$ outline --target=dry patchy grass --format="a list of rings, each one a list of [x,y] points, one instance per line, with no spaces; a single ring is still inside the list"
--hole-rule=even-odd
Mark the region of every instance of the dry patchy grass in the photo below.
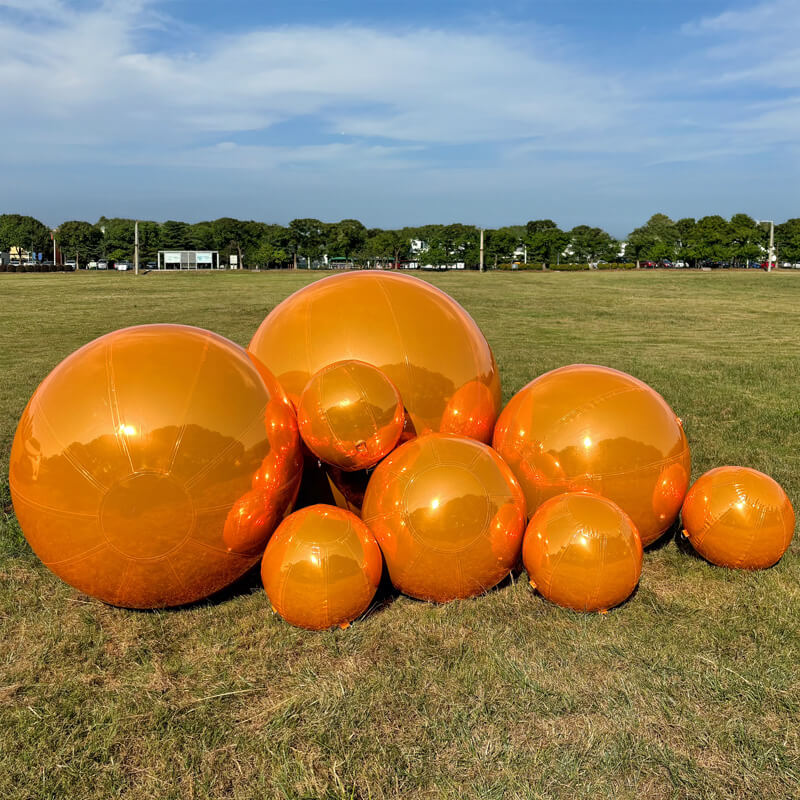
[[[800,657],[800,566],[797,543],[776,568],[752,575],[715,569],[669,540],[649,551],[637,595],[606,617],[566,612],[534,596],[520,575],[478,599],[437,607],[384,593],[381,604],[349,630],[310,635],[275,618],[253,572],[219,598],[180,610],[148,613],[117,610],[76,593],[38,564],[21,537],[10,506],[6,473],[15,422],[39,380],[75,347],[114,328],[143,322],[176,321],[210,328],[244,344],[272,305],[316,276],[304,274],[223,274],[211,275],[0,275],[0,724],[0,795],[5,797],[312,798],[787,798],[800,792],[800,692],[795,670]],[[579,361],[606,364],[635,374],[660,390],[687,424],[696,475],[719,463],[742,463],[770,472],[799,500],[800,415],[796,392],[800,375],[800,276],[754,274],[445,274],[430,278],[466,306],[486,332],[501,367],[506,398],[545,369]]]

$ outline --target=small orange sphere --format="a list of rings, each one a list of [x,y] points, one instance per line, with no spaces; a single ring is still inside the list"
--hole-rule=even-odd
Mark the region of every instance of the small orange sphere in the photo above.
[[[10,486],[17,518],[32,549],[53,572],[79,590],[115,605],[144,608],[178,605],[201,599],[231,583],[257,562],[273,530],[294,501],[301,475],[300,444],[294,412],[277,381],[235,344],[206,330],[178,325],[147,325],[116,331],[91,342],[62,361],[40,384],[21,417],[10,455]]]
[[[632,520],[613,502],[598,495],[585,492],[573,492],[557,496],[544,503],[533,516],[526,531],[523,546],[523,561],[533,586],[547,599],[559,605],[581,611],[604,611],[623,602],[633,593],[641,574],[643,551],[640,536]]]
[[[382,559],[380,549],[368,527],[352,513],[334,506],[314,505],[291,514],[281,523],[270,540],[263,557],[261,572],[264,586],[274,610],[292,625],[313,630],[323,630],[336,625],[345,626],[363,614],[370,605],[379,584],[382,571]]]
[[[325,366],[344,359],[357,359],[378,367],[397,387],[417,434],[442,431],[479,437],[488,444],[501,401],[499,373],[489,345],[475,322],[455,300],[425,281],[408,275],[378,271],[362,271],[336,275],[319,280],[297,291],[273,309],[258,328],[247,350],[276,376],[295,404],[312,375]],[[466,414],[465,400],[473,405]]]
[[[477,595],[497,584],[507,575],[519,557],[526,517],[524,495],[512,472],[492,449],[470,438],[447,434],[429,434],[410,441],[395,450],[375,468],[367,487],[361,514],[381,546],[392,583],[401,591],[416,598],[441,602]]]
[[[355,471],[372,467],[395,447],[403,431],[405,415],[399,392],[392,382],[377,368],[364,362],[353,360],[343,360],[325,367],[313,375],[300,396],[297,412],[299,430],[304,442],[317,457],[324,462],[345,471]]]
[[[683,505],[682,518],[685,534],[696,551],[711,563],[721,566],[754,570],[769,567],[777,563],[789,547],[795,529],[795,515],[790,500],[780,485],[770,477],[753,469],[735,466],[723,466],[705,473],[691,487]]]
[[[691,468],[689,447],[681,423],[664,399],[645,383],[625,373],[607,367],[578,364],[557,369],[536,378],[514,396],[499,417],[494,434],[494,447],[511,467],[525,491],[529,516],[547,499],[565,492],[587,490],[613,500],[631,517],[645,546],[659,538],[674,523],[686,493]]]

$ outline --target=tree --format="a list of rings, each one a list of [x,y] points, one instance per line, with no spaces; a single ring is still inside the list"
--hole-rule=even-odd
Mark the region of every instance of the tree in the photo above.
[[[369,231],[368,237],[360,249],[360,258],[371,261],[391,261],[396,268],[401,258],[407,258],[410,252],[410,244],[411,236],[407,230],[384,230],[376,229]]]
[[[665,214],[658,213],[651,216],[647,223],[631,232],[628,237],[626,252],[636,259],[637,265],[641,259],[658,260],[671,259],[675,257],[679,235],[675,223]]]
[[[264,239],[252,253],[249,258],[258,266],[263,266],[268,269],[273,264],[285,262],[288,258],[287,253],[281,248],[277,247]]]
[[[330,257],[350,259],[357,252],[361,249],[367,238],[367,229],[360,221],[352,219],[344,219],[327,227],[325,244],[327,253]]]
[[[521,238],[518,232],[507,227],[485,231],[485,261],[496,266],[498,262],[503,262],[510,261],[521,241]]]
[[[788,261],[792,263],[800,263],[800,218],[792,218],[781,224],[775,226],[775,241],[778,253],[780,253],[782,260]]]
[[[694,231],[696,226],[696,222],[694,218],[682,218],[675,223],[675,227],[677,234],[677,238],[675,248],[677,257],[685,262],[694,262],[697,257],[693,248],[694,236]]]
[[[178,250],[186,250],[191,248],[191,227],[186,223],[181,221],[167,220],[161,225],[160,238],[161,249]]]
[[[15,214],[1,214],[0,219],[0,251],[10,251],[13,247],[27,250],[31,253],[47,251],[51,244],[51,233],[49,228],[37,219],[30,216]]]
[[[59,246],[63,253],[68,257],[74,256],[78,266],[82,263],[98,256],[102,245],[102,232],[95,226],[88,222],[75,220],[64,222],[59,226],[57,236]]]
[[[763,251],[763,247],[766,243],[766,231],[757,224],[753,218],[748,215],[741,213],[732,216],[728,226],[729,243],[727,249],[735,264],[745,264],[752,260],[758,259]]]
[[[618,242],[601,228],[584,225],[580,225],[573,228],[569,233],[572,255],[576,262],[581,263],[586,262],[590,263],[614,258],[619,248]]]
[[[526,234],[525,243],[528,249],[528,260],[541,263],[546,266],[559,261],[561,255],[569,243],[570,237],[550,219],[530,221],[526,224]]]
[[[134,220],[125,218],[107,218],[102,216],[95,225],[101,233],[101,250],[103,255],[116,259],[126,259],[132,257],[134,249]]]
[[[313,258],[318,258],[321,254],[321,249],[324,242],[326,227],[321,221],[313,218],[302,218],[292,220],[289,224],[289,241],[294,261],[294,266],[296,270],[298,257],[301,254],[307,257],[310,263]]]
[[[697,259],[713,259],[718,260],[727,258],[730,234],[727,221],[719,215],[709,215],[698,220],[693,231],[691,247]]]

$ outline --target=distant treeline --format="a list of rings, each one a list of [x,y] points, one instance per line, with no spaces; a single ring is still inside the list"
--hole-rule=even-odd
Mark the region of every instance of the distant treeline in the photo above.
[[[436,266],[462,261],[467,267],[478,267],[480,256],[480,228],[462,224],[428,225],[391,230],[368,228],[354,218],[331,223],[309,218],[295,219],[286,226],[227,218],[191,224],[179,221],[139,221],[140,261],[155,260],[158,250],[217,250],[223,259],[236,254],[245,267],[281,267],[320,261],[324,256],[357,264],[402,262],[412,260]],[[718,215],[674,220],[663,214],[656,214],[621,242],[600,228],[582,225],[564,231],[549,219],[485,230],[484,262],[489,267],[517,260],[548,265],[567,260],[575,263],[659,261],[672,260],[694,265],[712,259],[738,265],[766,258],[769,226],[741,213],[728,220]],[[62,223],[54,234],[64,258],[78,259],[81,265],[92,259],[127,260],[134,255],[134,219],[101,217],[96,223],[75,220]],[[34,217],[5,213],[0,216],[0,252],[15,247],[52,254],[51,230]],[[800,217],[775,225],[775,242],[779,261],[800,262]]]

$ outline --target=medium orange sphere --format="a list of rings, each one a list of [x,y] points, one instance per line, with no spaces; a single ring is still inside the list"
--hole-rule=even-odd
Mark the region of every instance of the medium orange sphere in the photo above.
[[[282,522],[270,540],[263,557],[261,572],[264,586],[274,610],[293,625],[313,630],[323,630],[336,625],[345,626],[363,614],[370,605],[378,587],[382,571],[382,557],[379,547],[368,527],[352,513],[330,505],[314,505],[291,514]]]
[[[150,325],[119,330],[89,343],[59,364],[38,387],[23,413],[13,444],[10,462],[10,486],[17,518],[32,549],[53,572],[79,590],[114,605],[143,608],[178,605],[201,599],[229,584],[257,562],[269,537],[293,501],[300,481],[302,464],[295,415],[278,382],[234,343],[205,330],[177,325]]]
[[[704,473],[691,487],[683,505],[682,518],[685,534],[696,551],[707,560],[719,566],[747,569],[760,569],[772,566],[779,561],[788,548],[794,534],[795,516],[791,502],[780,485],[768,475],[749,468],[734,466],[723,466]]]
[[[614,502],[593,493],[570,492],[553,498],[541,505],[532,518],[526,531],[523,546],[523,561],[533,586],[547,599],[559,605],[581,611],[604,611],[623,602],[632,594],[640,578],[643,554],[642,542],[633,521]]]
[[[300,396],[297,411],[298,423],[301,437],[311,451],[323,462],[349,472],[372,467],[395,447],[403,431],[405,417],[402,400],[396,387],[379,369],[367,363],[354,360],[345,360],[327,366],[313,375]]]
[[[514,396],[500,416],[494,434],[494,446],[512,469],[523,487],[531,516],[545,500],[564,492],[587,490],[612,499],[631,517],[645,546],[659,538],[674,523],[686,493],[691,468],[689,447],[681,423],[664,399],[645,383],[625,373],[603,366],[573,365],[550,371],[529,383]]]
[[[401,591],[416,598],[441,602],[477,595],[497,584],[507,575],[519,557],[526,516],[522,490],[508,467],[492,449],[470,438],[446,434],[429,434],[410,441],[395,450],[375,468],[367,487],[361,514],[381,546],[392,583]]]
[[[319,280],[294,293],[269,313],[250,342],[249,352],[273,372],[295,403],[314,372],[343,359],[358,359],[379,368],[397,387],[418,435],[439,430],[477,437],[488,444],[501,401],[500,379],[492,353],[478,326],[457,302],[425,281],[406,275],[376,271],[346,273]],[[471,406],[468,414],[464,402]]]

